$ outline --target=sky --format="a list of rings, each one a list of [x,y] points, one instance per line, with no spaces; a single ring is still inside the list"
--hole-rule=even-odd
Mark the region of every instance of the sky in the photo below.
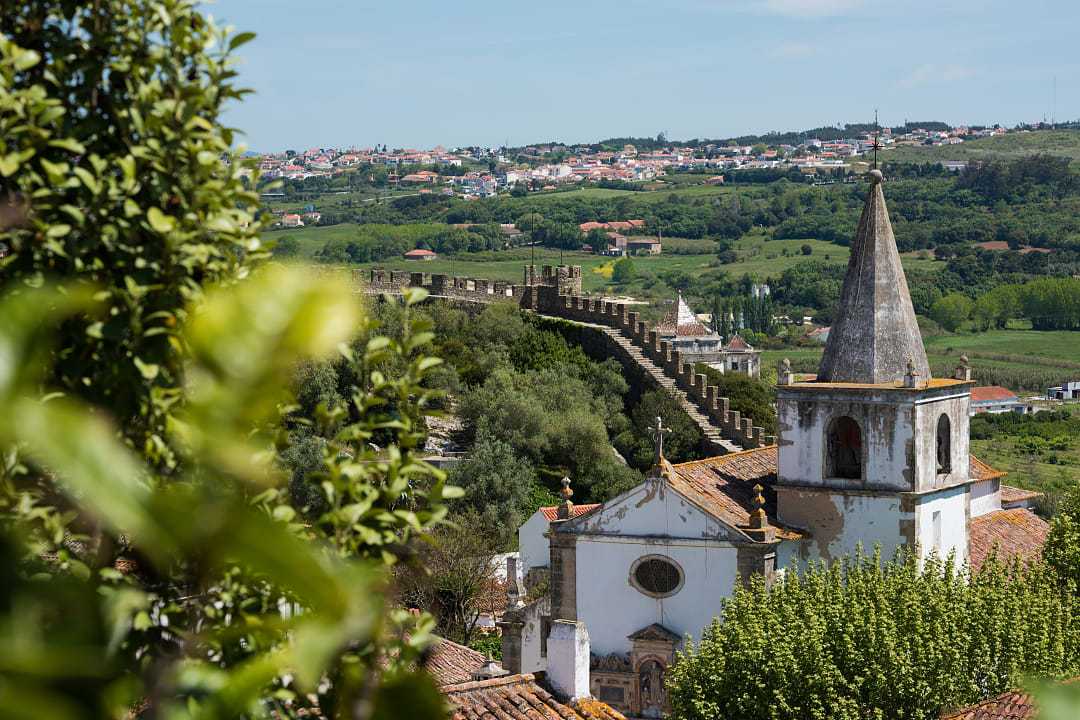
[[[1080,53],[1076,52],[1080,2],[1067,0],[463,0],[453,3],[418,0],[218,0],[203,7],[218,22],[258,36],[239,50],[240,83],[256,92],[227,111],[226,122],[242,130],[247,148],[258,151],[385,144],[405,148],[517,145],[554,140],[572,143],[627,136],[666,136],[673,139],[714,138],[871,121],[876,107],[883,124],[898,125],[907,120],[940,120],[954,124],[1000,124],[1080,118]]]

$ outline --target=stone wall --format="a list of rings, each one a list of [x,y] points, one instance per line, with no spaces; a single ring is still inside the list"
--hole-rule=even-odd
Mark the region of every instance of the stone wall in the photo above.
[[[607,326],[617,330],[641,350],[643,355],[659,367],[714,424],[725,438],[746,449],[772,444],[776,439],[765,435],[762,427],[755,427],[752,420],[731,409],[727,398],[720,397],[718,386],[708,385],[705,375],[695,372],[693,363],[645,325],[633,305],[581,294],[582,279],[580,266],[544,266],[538,274],[535,266],[525,266],[521,284],[419,272],[371,270],[365,283],[366,291],[400,293],[405,287],[424,287],[432,296],[475,302],[514,302],[524,309],[547,315],[574,321]]]
[[[559,294],[553,287],[541,286],[527,298],[523,298],[522,306],[542,314],[580,322],[605,325],[618,330],[642,351],[643,355],[662,369],[710,419],[726,438],[747,449],[773,444],[775,438],[765,435],[763,428],[754,426],[751,418],[742,417],[740,412],[730,408],[728,398],[720,397],[718,386],[708,385],[706,376],[695,371],[694,364],[673,349],[668,341],[660,339],[656,331],[648,328],[630,304],[588,296]]]

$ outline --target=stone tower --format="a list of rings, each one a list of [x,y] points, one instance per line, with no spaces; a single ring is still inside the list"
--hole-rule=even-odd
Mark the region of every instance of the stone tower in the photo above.
[[[793,383],[786,374],[778,387],[778,447],[777,499],[780,522],[808,529],[812,537],[798,551],[806,558],[832,559],[853,552],[860,542],[868,553],[878,544],[887,558],[900,546],[918,548],[919,555],[955,553],[958,563],[967,559],[970,488],[968,413],[971,381],[932,379],[885,204],[880,170],[869,172],[869,192],[853,243],[836,320],[832,326],[816,381]]]

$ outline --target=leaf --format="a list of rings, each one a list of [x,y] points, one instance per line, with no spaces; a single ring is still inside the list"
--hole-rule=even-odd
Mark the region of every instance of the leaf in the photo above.
[[[228,46],[228,51],[231,52],[242,45],[247,43],[254,39],[257,35],[253,32],[242,32],[233,36],[230,40]]]
[[[384,679],[375,692],[374,711],[370,720],[395,720],[399,718],[415,718],[419,720],[434,720],[449,716],[445,697],[436,687],[428,674],[423,672],[410,673],[398,673]]]
[[[40,62],[41,57],[36,51],[25,49],[13,56],[13,65],[17,71],[24,71],[34,66]]]
[[[41,335],[53,329],[61,319],[93,307],[90,288],[61,293],[50,287],[8,294],[0,305],[0,398],[9,397],[19,393],[30,394],[35,392],[48,366],[46,359],[48,345],[41,342]],[[0,415],[0,425],[4,416]]]
[[[160,368],[157,364],[145,363],[136,356],[133,361],[143,378],[149,380],[154,380],[158,376]]]
[[[14,153],[10,153],[0,158],[0,176],[8,177],[14,174],[17,170],[20,164],[18,155]]]
[[[69,224],[57,223],[49,226],[46,232],[46,237],[51,238],[60,238],[69,234],[72,228]]]
[[[76,154],[84,154],[86,151],[85,147],[79,142],[71,138],[57,138],[49,141],[49,146],[63,149]]]
[[[176,219],[163,213],[158,207],[151,207],[147,212],[147,218],[153,230],[162,234],[170,232],[174,229],[176,223]]]
[[[75,167],[73,170],[74,174],[79,178],[82,183],[91,193],[98,194],[100,191],[100,184],[97,178],[85,168],[81,167]]]
[[[142,479],[140,466],[127,448],[117,440],[116,430],[101,417],[87,412],[86,408],[74,402],[61,399],[44,404],[32,399],[19,399],[9,408],[11,427],[6,429],[19,441],[25,443],[31,456],[54,472],[60,482],[79,502],[116,532],[129,534],[143,551],[159,557],[175,551],[174,543],[148,511],[149,490]]]

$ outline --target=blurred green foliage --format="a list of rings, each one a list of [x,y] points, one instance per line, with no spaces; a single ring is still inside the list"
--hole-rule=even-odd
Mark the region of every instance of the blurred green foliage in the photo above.
[[[259,264],[263,258],[253,172],[233,153],[233,132],[221,124],[222,107],[247,92],[234,86],[233,51],[252,37],[216,28],[190,0],[105,0],[91,4],[48,0],[6,7],[0,18],[0,213],[0,398],[0,690],[0,718],[291,717],[307,706],[328,717],[440,717],[443,698],[415,668],[432,623],[386,605],[388,567],[409,554],[409,544],[444,521],[453,488],[413,454],[424,437],[423,417],[436,398],[424,379],[440,362],[424,353],[432,337],[427,319],[407,317],[423,293],[409,295],[395,337],[380,337],[347,282]],[[337,356],[336,394],[292,395],[296,367],[318,367]],[[287,458],[299,452],[293,428],[317,429],[320,443],[306,447],[303,503],[286,483]]]

